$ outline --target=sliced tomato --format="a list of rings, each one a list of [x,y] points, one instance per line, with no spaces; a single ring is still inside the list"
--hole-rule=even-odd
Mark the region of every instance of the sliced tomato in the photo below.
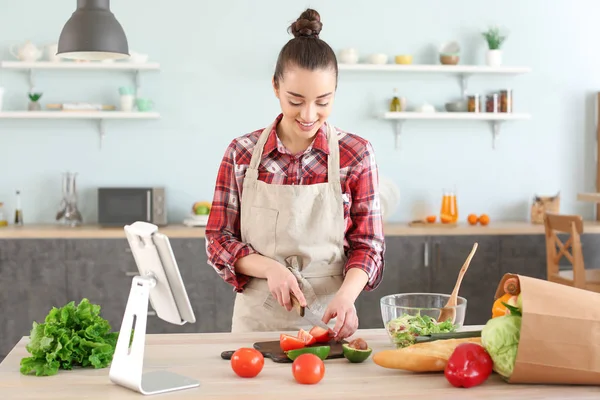
[[[330,338],[329,331],[317,326],[314,326],[309,332],[309,333],[314,339],[317,343],[326,343],[330,341]]]
[[[302,329],[301,328],[298,334],[298,338],[302,340],[305,344],[307,346],[311,345],[315,343],[316,343],[316,339],[308,332]]]
[[[280,347],[282,351],[286,351],[298,349],[302,348],[306,346],[303,340],[295,336],[293,336],[285,334],[281,334],[280,337]]]

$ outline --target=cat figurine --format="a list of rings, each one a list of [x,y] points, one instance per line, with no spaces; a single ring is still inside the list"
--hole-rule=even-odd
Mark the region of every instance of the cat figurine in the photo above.
[[[543,219],[546,212],[559,213],[560,205],[560,191],[556,195],[552,196],[541,196],[535,195],[533,199],[533,203],[531,206],[531,222],[535,224],[542,224],[544,223]]]

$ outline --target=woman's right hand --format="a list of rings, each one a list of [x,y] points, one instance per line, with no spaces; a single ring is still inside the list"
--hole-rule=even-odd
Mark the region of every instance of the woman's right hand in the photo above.
[[[278,303],[288,311],[291,311],[293,307],[290,294],[293,293],[298,300],[301,306],[306,307],[306,300],[303,293],[300,288],[298,281],[290,270],[278,262],[274,262],[267,270],[266,275],[269,289],[272,295],[277,299]]]

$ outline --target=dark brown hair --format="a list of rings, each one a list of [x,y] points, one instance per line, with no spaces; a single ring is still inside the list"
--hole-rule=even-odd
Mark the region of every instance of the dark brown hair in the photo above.
[[[291,65],[311,70],[332,68],[335,71],[336,83],[337,88],[338,68],[337,59],[333,50],[327,43],[319,38],[322,26],[319,13],[313,9],[307,9],[289,26],[288,31],[294,35],[294,38],[290,40],[284,45],[279,54],[274,74],[274,78],[275,86],[278,87],[280,78],[282,79],[285,68]]]

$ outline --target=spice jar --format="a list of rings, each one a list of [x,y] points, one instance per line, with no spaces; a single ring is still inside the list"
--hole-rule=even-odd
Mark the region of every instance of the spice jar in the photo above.
[[[508,89],[505,89],[500,91],[500,112],[507,113],[512,113],[513,110],[512,105],[512,90]]]
[[[477,95],[469,95],[468,98],[468,112],[480,112],[480,105],[479,96]]]
[[[486,112],[491,113],[497,113],[499,110],[499,97],[498,93],[493,93],[488,95],[487,94],[486,107]]]
[[[8,221],[6,217],[6,215],[4,211],[4,203],[0,202],[0,227],[3,227],[8,225]]]

